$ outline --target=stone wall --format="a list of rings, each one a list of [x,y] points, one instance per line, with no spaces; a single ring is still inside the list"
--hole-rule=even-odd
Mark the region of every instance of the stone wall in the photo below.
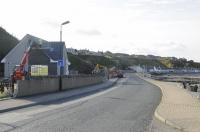
[[[25,96],[40,94],[46,93],[55,92],[59,90],[59,78],[40,78],[42,79],[26,80],[18,81],[16,96],[18,97]]]
[[[65,90],[82,87],[86,86],[93,85],[101,83],[105,80],[105,78],[101,76],[96,76],[87,75],[83,76],[69,76],[61,77],[61,79],[60,81],[60,77],[40,77],[29,80],[22,80],[18,81],[15,90],[15,95],[16,97],[20,97],[34,95],[48,93],[60,91]],[[61,85],[61,89],[60,87]]]
[[[62,90],[65,90],[75,88],[87,86],[97,84],[103,82],[103,77],[99,76],[87,76],[85,77],[66,77],[62,78]]]

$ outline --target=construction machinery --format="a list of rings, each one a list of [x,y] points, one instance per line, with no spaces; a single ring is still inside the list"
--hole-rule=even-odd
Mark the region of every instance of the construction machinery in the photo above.
[[[14,86],[18,79],[19,80],[24,80],[25,78],[28,74],[29,73],[25,70],[25,66],[28,62],[29,52],[30,48],[28,48],[25,52],[20,63],[20,65],[16,65],[13,70],[13,74],[9,77],[11,78],[5,78],[0,81],[0,92],[3,93],[5,88],[9,89],[11,90],[11,94],[15,93],[14,92]]]
[[[123,73],[120,69],[119,71],[116,67],[110,68],[108,71],[107,67],[103,66],[104,65],[97,64],[94,69],[92,73],[94,74],[95,72],[96,74],[99,73],[105,72],[109,77],[109,73],[112,79],[114,77],[123,78],[124,77]]]
[[[116,77],[121,78],[125,77],[123,76],[123,72],[117,68],[115,67],[113,67],[109,69],[109,72],[110,78],[115,78]]]
[[[107,67],[99,64],[96,64],[96,65],[93,71],[91,72],[94,74],[99,74],[107,78],[108,80],[109,78],[109,76]]]
[[[11,76],[12,81],[15,82],[18,80],[24,80],[26,75],[29,73],[25,70],[25,66],[28,62],[29,52],[30,48],[28,48],[27,52],[26,50],[22,58],[20,65],[16,65],[13,71],[13,74]]]
[[[105,67],[105,66],[98,64],[97,63],[93,71],[91,72],[94,74],[99,73],[106,68]]]

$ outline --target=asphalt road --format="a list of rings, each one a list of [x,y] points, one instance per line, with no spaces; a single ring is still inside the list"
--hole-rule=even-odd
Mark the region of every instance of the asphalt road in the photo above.
[[[7,132],[11,131],[18,132],[169,132],[175,132],[176,130],[166,126],[161,123],[153,118],[154,111],[159,103],[161,98],[161,92],[159,88],[153,85],[146,82],[139,78],[134,74],[126,74],[126,77],[120,80],[116,85],[111,88],[89,96],[74,100],[64,100],[51,103],[44,105],[40,105],[36,106],[13,111],[8,113],[0,114],[0,131]]]

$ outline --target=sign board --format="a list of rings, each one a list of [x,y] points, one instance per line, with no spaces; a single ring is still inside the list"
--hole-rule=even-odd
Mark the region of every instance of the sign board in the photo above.
[[[64,61],[62,60],[58,60],[58,66],[60,67],[64,67]]]
[[[31,68],[31,76],[48,76],[48,66],[46,65],[32,65]]]

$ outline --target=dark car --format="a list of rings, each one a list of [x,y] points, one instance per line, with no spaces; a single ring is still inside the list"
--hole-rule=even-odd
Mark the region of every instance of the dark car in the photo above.
[[[122,73],[118,73],[117,77],[119,78],[123,78],[124,77]]]

